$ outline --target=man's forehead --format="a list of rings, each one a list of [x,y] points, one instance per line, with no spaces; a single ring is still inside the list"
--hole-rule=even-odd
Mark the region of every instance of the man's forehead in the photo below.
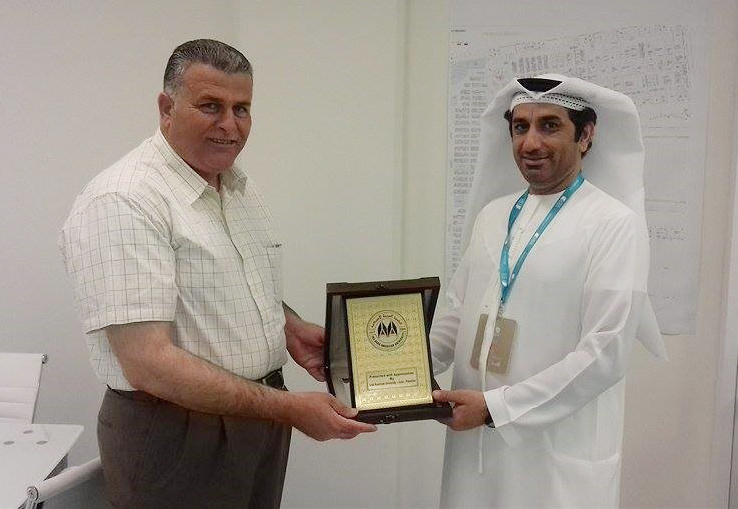
[[[189,65],[182,76],[182,85],[192,93],[199,96],[208,95],[218,95],[224,92],[233,93],[250,97],[252,93],[253,85],[252,77],[246,73],[227,73],[206,64],[196,62]]]
[[[557,105],[545,103],[526,103],[515,106],[512,112],[512,119],[528,119],[535,118],[552,117],[565,119],[569,118],[567,110],[564,107]]]

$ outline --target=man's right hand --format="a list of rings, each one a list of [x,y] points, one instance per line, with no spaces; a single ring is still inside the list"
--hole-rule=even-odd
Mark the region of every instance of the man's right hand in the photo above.
[[[336,438],[347,439],[353,438],[361,433],[377,431],[377,426],[353,420],[358,410],[346,406],[332,395],[326,393],[312,392],[304,393],[288,393],[294,398],[291,405],[290,414],[286,416],[286,421],[293,426],[315,440],[322,441]]]

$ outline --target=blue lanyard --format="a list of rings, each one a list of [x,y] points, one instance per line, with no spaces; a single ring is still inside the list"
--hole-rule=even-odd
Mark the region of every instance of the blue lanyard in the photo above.
[[[501,291],[500,310],[507,300],[511,289],[516,277],[529,253],[537,241],[567,201],[581,185],[585,181],[581,171],[575,181],[568,186],[553,206],[537,229],[522,252],[511,274],[509,268],[510,231],[512,231],[512,227],[528,197],[528,190],[517,200],[510,213],[508,223],[508,232],[502,249],[499,269],[501,285]]]

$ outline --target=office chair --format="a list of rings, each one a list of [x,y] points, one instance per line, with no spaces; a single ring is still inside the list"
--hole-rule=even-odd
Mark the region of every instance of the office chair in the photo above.
[[[46,354],[35,354],[0,352],[0,422],[12,422],[31,423],[34,417],[40,382],[42,365],[48,360]]]

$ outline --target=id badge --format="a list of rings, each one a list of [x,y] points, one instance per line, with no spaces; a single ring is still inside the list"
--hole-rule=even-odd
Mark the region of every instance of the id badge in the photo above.
[[[480,315],[474,344],[471,355],[470,362],[471,367],[475,369],[479,369],[479,360],[481,349],[482,344],[487,323],[489,315],[485,313]]]
[[[487,360],[487,370],[493,373],[500,374],[506,374],[509,366],[513,345],[517,330],[517,325],[516,321],[498,316],[495,321],[493,338]]]

